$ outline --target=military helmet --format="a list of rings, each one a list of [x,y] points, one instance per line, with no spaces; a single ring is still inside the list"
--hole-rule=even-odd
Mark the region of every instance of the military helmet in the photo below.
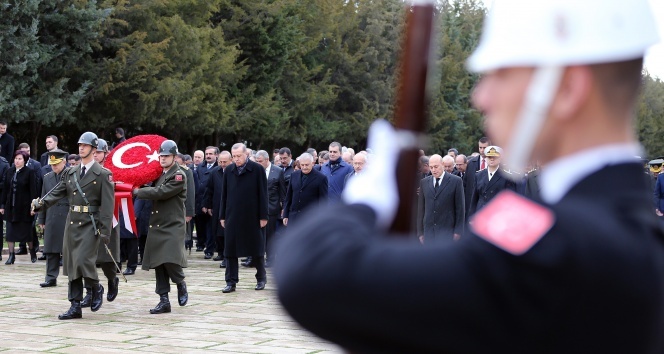
[[[164,140],[166,141],[162,142],[159,151],[159,155],[162,156],[172,155],[176,155],[178,154],[178,150],[177,145],[173,140]]]
[[[97,149],[98,151],[109,152],[109,147],[107,142],[106,141],[106,140],[100,138],[98,141]]]
[[[97,148],[98,144],[98,138],[96,134],[92,132],[84,132],[80,137],[78,141],[78,144],[85,144],[90,145],[95,148]]]

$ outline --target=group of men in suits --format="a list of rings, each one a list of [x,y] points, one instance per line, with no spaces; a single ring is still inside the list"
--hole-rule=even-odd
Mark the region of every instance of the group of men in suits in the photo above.
[[[497,146],[492,146],[487,138],[483,136],[478,143],[479,153],[468,160],[465,155],[458,155],[456,149],[451,149],[446,156],[435,154],[429,157],[420,157],[420,176],[427,170],[429,175],[420,180],[418,198],[417,234],[421,243],[445,242],[460,239],[465,231],[465,227],[471,220],[472,215],[481,209],[501,191],[507,189],[516,191],[516,184],[507,171],[501,169],[501,161],[502,149]],[[422,168],[425,163],[427,168]]]

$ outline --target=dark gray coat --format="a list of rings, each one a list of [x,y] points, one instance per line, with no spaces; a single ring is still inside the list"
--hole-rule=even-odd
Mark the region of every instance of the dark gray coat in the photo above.
[[[434,177],[430,176],[425,178],[420,181],[420,190],[418,201],[417,232],[418,236],[424,236],[425,243],[430,242],[449,241],[453,240],[454,234],[463,235],[464,231],[465,217],[465,200],[464,196],[463,183],[460,177],[445,172],[438,188],[434,190]]]
[[[246,165],[240,174],[235,164],[229,165],[224,172],[220,210],[220,216],[225,222],[225,243],[224,256],[233,258],[245,256],[263,256],[265,252],[265,234],[260,226],[260,220],[268,220],[267,181],[264,168],[258,163],[247,160]]]
[[[69,211],[69,200],[64,196],[49,208],[38,213],[38,224],[45,225],[44,232],[44,253],[61,253],[62,251],[66,221]],[[58,176],[52,171],[44,175],[42,186],[41,196],[43,196],[56,186],[63,176],[67,173],[64,169]]]

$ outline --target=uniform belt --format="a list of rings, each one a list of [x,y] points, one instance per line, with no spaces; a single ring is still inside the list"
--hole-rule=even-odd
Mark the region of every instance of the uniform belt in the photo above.
[[[99,206],[84,206],[72,205],[70,209],[71,211],[75,212],[86,213],[91,212],[95,212],[99,211]]]

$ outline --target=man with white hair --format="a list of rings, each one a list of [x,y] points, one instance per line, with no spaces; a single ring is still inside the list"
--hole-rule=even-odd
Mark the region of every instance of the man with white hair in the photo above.
[[[328,179],[320,172],[313,169],[314,161],[313,156],[308,153],[303,153],[298,159],[300,163],[300,170],[296,171],[292,174],[291,179],[286,195],[283,214],[283,225],[291,225],[300,216],[299,214],[316,205],[327,201],[328,189]]]
[[[353,171],[346,175],[344,183],[344,185],[349,182],[347,181],[354,176],[359,175],[364,168],[367,162],[367,154],[362,152],[360,152],[353,157],[352,165],[353,167]]]
[[[375,122],[368,137],[378,162],[367,167],[365,173],[349,182],[343,196],[346,205],[330,206],[315,220],[303,221],[280,245],[290,253],[274,270],[280,299],[286,310],[305,328],[354,352],[546,353],[664,353],[664,234],[653,211],[649,182],[643,175],[638,143],[633,127],[633,114],[641,80],[642,62],[646,49],[659,40],[649,0],[494,0],[478,47],[468,62],[471,70],[482,75],[472,99],[485,116],[487,132],[493,143],[505,147],[509,166],[521,171],[529,161],[537,160],[546,166],[539,177],[542,205],[505,190],[472,217],[471,234],[458,242],[424,248],[405,238],[385,237],[394,217],[398,199],[393,158],[399,153],[398,136],[387,122]],[[424,10],[420,2],[408,10],[414,13]]]

